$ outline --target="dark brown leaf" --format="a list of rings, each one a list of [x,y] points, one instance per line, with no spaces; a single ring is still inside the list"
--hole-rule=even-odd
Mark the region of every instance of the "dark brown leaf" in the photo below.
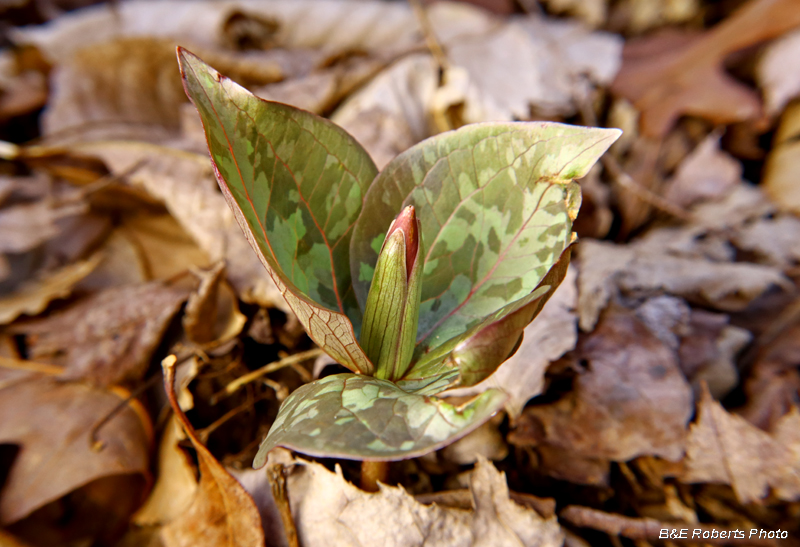
[[[15,327],[16,331],[26,334],[31,358],[66,366],[62,379],[82,379],[98,385],[108,386],[140,379],[146,370],[152,355],[170,321],[188,295],[188,289],[168,286],[159,281],[146,284],[110,289],[88,297],[61,311],[42,319]]]
[[[97,431],[97,438],[104,447],[99,450],[93,449],[90,434],[93,428],[124,400],[126,393],[117,393],[76,383],[62,383],[48,377],[29,375],[0,388],[0,442],[20,445],[20,451],[12,466],[0,500],[0,524],[10,524],[28,515],[34,510],[98,479],[119,475],[135,475],[139,477],[138,491],[123,493],[132,497],[142,496],[149,481],[149,467],[148,456],[152,439],[152,426],[143,408],[135,400]]]

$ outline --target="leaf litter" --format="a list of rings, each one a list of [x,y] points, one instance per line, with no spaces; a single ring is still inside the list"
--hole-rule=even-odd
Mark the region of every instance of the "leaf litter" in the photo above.
[[[797,529],[798,465],[797,269],[800,264],[796,140],[800,87],[793,72],[800,10],[789,0],[737,2],[547,1],[538,14],[524,15],[526,2],[488,12],[467,4],[440,2],[425,7],[433,35],[428,37],[410,7],[399,2],[233,1],[218,2],[127,2],[65,13],[44,26],[12,27],[9,34],[23,49],[0,54],[0,139],[18,142],[42,135],[38,143],[0,148],[0,302],[1,442],[18,450],[0,494],[0,513],[10,533],[34,545],[66,544],[81,537],[116,544],[287,545],[293,527],[303,545],[369,544],[450,545],[618,545],[618,536],[659,544],[658,527]],[[329,116],[355,135],[380,167],[425,137],[472,122],[542,119],[604,125],[626,129],[610,163],[584,179],[584,207],[575,225],[582,237],[566,279],[496,375],[484,382],[451,392],[452,401],[497,387],[510,393],[503,412],[467,437],[434,454],[392,465],[388,485],[371,494],[357,489],[358,470],[346,461],[308,461],[273,451],[287,489],[281,495],[264,471],[247,470],[285,395],[311,380],[313,361],[285,359],[313,348],[239,230],[214,180],[195,113],[183,98],[173,52],[175,44],[189,46],[257,94]],[[172,419],[164,420],[165,394],[153,388],[161,358],[177,354],[178,391]],[[279,363],[258,379],[238,386],[235,380],[267,363]],[[17,133],[20,124],[45,104],[40,127]],[[159,463],[151,465],[151,422],[156,424]],[[431,38],[443,48],[443,58],[425,48]],[[342,371],[320,361],[321,376]]]

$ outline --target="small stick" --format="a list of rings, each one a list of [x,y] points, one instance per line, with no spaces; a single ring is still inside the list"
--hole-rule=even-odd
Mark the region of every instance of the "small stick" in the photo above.
[[[278,463],[268,467],[267,472],[267,476],[271,487],[274,500],[279,512],[289,547],[299,547],[299,542],[296,527],[292,515],[286,485],[285,469],[283,464]]]
[[[389,470],[389,462],[385,461],[375,461],[363,460],[361,466],[361,481],[360,485],[363,490],[370,492],[377,492],[379,489],[378,482],[386,483]]]
[[[408,0],[419,23],[425,38],[426,44],[431,53],[442,71],[444,71],[449,68],[449,63],[442,47],[436,36],[425,8],[420,2],[420,0]]]
[[[65,367],[57,365],[42,363],[26,360],[0,356],[0,368],[5,368],[9,369],[22,370],[50,375],[60,375],[65,371]]]
[[[265,375],[286,367],[317,357],[323,354],[323,350],[319,348],[313,349],[291,355],[274,362],[268,364],[256,370],[242,376],[234,380],[227,385],[224,390],[225,394],[230,395],[246,384],[256,380]]]

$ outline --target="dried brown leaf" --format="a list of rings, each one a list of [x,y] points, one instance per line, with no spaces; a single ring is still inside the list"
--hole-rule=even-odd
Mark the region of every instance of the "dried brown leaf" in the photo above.
[[[625,461],[640,455],[657,455],[669,460],[678,460],[683,453],[686,428],[692,413],[692,399],[691,388],[681,372],[674,352],[653,334],[631,311],[611,307],[604,315],[594,331],[579,342],[576,356],[587,369],[574,379],[573,390],[556,403],[527,407],[520,419],[520,432],[510,435],[511,442],[520,445],[548,445],[572,452],[579,457]]]
[[[240,333],[247,319],[239,310],[238,301],[235,294],[224,280],[225,274],[225,262],[219,262],[209,270],[200,274],[200,287],[190,295],[183,318],[183,324],[184,330],[190,341],[203,346],[214,347],[233,339]]]
[[[681,114],[701,116],[717,124],[732,123],[758,117],[761,112],[760,98],[753,90],[735,80],[724,71],[723,63],[729,54],[778,36],[800,24],[800,8],[794,0],[752,0],[735,12],[720,24],[698,36],[659,35],[628,42],[623,53],[623,65],[612,87],[614,92],[631,100],[641,113],[641,130],[647,136],[664,136]]]
[[[71,148],[74,152],[99,158],[116,174],[126,173],[134,166],[141,166],[127,177],[131,185],[145,190],[151,195],[163,201],[172,215],[212,261],[226,259],[229,279],[243,300],[257,303],[265,307],[287,308],[285,302],[248,243],[218,188],[207,155],[195,154],[146,143],[114,142],[109,141],[76,145]]]
[[[60,364],[67,368],[61,378],[71,380],[80,379],[99,385],[108,386],[140,379],[145,372],[167,326],[188,295],[188,289],[167,286],[159,281],[147,284],[109,289],[83,299],[63,310],[42,319],[16,326],[16,331],[26,334],[30,358]]]
[[[195,472],[186,454],[178,444],[182,440],[186,438],[178,421],[173,417],[166,426],[159,446],[157,478],[153,488],[145,502],[134,516],[133,521],[140,526],[147,526],[165,524],[181,516],[188,508],[195,497],[198,489],[198,484]]]
[[[86,208],[85,204],[73,204],[56,207],[44,200],[35,203],[15,205],[0,210],[0,252],[20,253],[31,249],[57,236],[61,231],[56,223],[59,219],[77,215],[85,212]]]
[[[7,525],[26,516],[36,509],[98,479],[120,475],[134,475],[139,477],[138,490],[117,493],[136,500],[143,494],[149,481],[148,455],[152,438],[152,427],[145,411],[135,400],[97,431],[97,439],[104,445],[101,450],[93,450],[90,435],[93,428],[124,400],[126,393],[119,394],[82,384],[59,382],[52,378],[30,375],[0,389],[0,442],[20,445],[21,450],[12,466],[0,500],[0,522]]]
[[[581,329],[588,331],[593,328],[601,311],[618,291],[627,294],[662,292],[682,297],[689,301],[724,311],[736,311],[744,309],[750,302],[773,286],[788,287],[787,280],[778,268],[749,263],[720,262],[700,256],[678,256],[668,252],[667,243],[654,237],[675,238],[674,232],[666,231],[659,233],[651,232],[648,239],[628,245],[617,245],[602,241],[584,240],[579,247],[579,289],[578,306]]]
[[[796,184],[796,174],[800,168],[800,142],[797,137],[800,133],[800,103],[792,103],[787,107],[782,116],[780,124],[776,132],[772,148],[765,163],[762,181],[765,192],[781,210],[788,211],[797,214],[800,210],[800,186]]]
[[[666,199],[681,207],[686,207],[698,201],[714,199],[724,194],[734,186],[740,183],[742,174],[742,165],[728,154],[719,148],[719,134],[712,134],[705,138],[681,163],[672,178],[667,182],[667,186],[663,194]]]
[[[24,283],[13,293],[0,299],[0,324],[9,324],[22,314],[35,315],[43,311],[51,301],[68,296],[72,291],[73,287],[92,272],[101,260],[101,255],[95,255],[90,258],[47,273],[36,279]]]
[[[687,450],[684,473],[680,480],[688,483],[707,482],[727,484],[731,485],[741,503],[754,502],[766,496],[770,487],[779,499],[794,500],[800,498],[800,453],[797,449],[797,431],[800,426],[800,415],[796,409],[781,419],[772,435],[760,430],[739,416],[729,413],[705,391],[699,403],[697,420],[691,427],[687,442]]]
[[[163,362],[165,387],[172,409],[197,452],[200,479],[197,494],[186,511],[162,528],[161,536],[165,547],[263,547],[265,540],[258,510],[249,494],[235,478],[231,476],[198,439],[194,429],[179,406],[174,389],[175,358],[171,355]]]

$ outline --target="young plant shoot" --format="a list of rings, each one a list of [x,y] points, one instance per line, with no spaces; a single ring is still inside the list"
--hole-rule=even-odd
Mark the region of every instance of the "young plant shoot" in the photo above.
[[[178,54],[185,90],[200,113],[218,183],[244,232],[274,282],[314,342],[352,373],[331,375],[298,388],[284,402],[253,463],[262,467],[270,450],[279,445],[314,456],[386,461],[415,457],[447,445],[481,425],[503,406],[506,394],[491,388],[467,403],[455,405],[435,396],[450,387],[474,385],[493,373],[517,348],[526,325],[536,316],[565,275],[574,238],[572,226],[580,205],[580,191],[575,179],[583,176],[621,133],[617,130],[538,122],[474,124],[427,139],[396,157],[379,173],[366,151],[346,132],[327,120],[291,106],[259,99],[180,47]]]

